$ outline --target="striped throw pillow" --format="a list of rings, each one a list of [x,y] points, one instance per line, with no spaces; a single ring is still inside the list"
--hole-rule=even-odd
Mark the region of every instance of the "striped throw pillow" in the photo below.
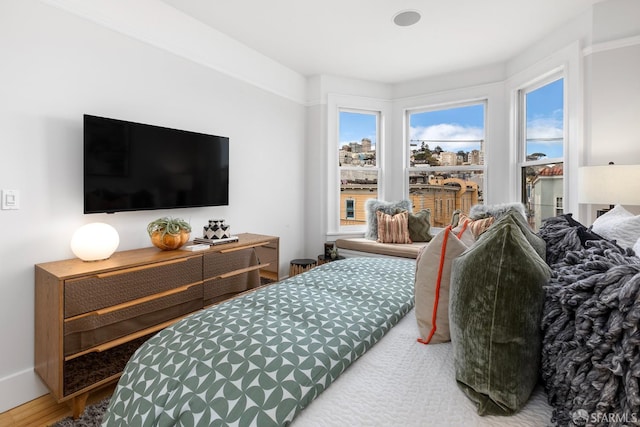
[[[495,222],[496,218],[494,216],[484,217],[486,218],[472,219],[464,214],[460,214],[459,223],[468,222],[468,227],[477,241],[478,237],[485,231]]]
[[[380,211],[376,212],[378,227],[378,237],[377,241],[381,243],[412,243],[409,235],[408,226],[408,212],[406,211],[401,212],[394,215],[390,215]]]

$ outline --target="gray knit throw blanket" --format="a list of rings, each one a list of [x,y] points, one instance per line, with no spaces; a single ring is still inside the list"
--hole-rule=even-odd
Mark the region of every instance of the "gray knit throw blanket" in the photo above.
[[[551,266],[562,260],[568,251],[583,249],[587,241],[594,240],[602,240],[603,238],[572,218],[572,213],[562,215],[545,219],[539,231],[538,235],[545,240],[546,246],[546,263]]]
[[[542,324],[543,333],[542,376],[553,412],[552,421],[561,426],[582,425],[640,425],[640,259],[634,256],[632,250],[624,250],[612,242],[605,240],[586,240],[583,245],[576,238],[576,230],[556,234],[555,257],[563,259],[552,266],[552,278],[545,289],[546,295]]]

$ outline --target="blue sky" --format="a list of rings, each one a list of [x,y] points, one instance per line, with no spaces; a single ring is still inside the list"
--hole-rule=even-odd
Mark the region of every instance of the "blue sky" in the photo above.
[[[420,147],[423,139],[432,151],[438,146],[445,151],[457,152],[461,150],[467,152],[475,149],[480,150],[481,144],[480,140],[484,139],[484,103],[466,106],[412,114],[410,118],[410,124],[412,144],[416,144],[416,147]]]
[[[467,151],[480,148],[480,142],[472,141],[484,139],[484,104],[478,104],[469,106],[412,114],[410,124],[411,140],[460,140],[472,142],[426,142],[431,150],[439,145],[443,150],[456,152],[460,150]],[[563,80],[561,79],[528,93],[526,98],[527,142],[527,155],[538,152],[546,154],[547,158],[562,157],[562,140],[553,138],[563,138]],[[370,138],[374,147],[376,142],[376,115],[370,114],[340,112],[340,146],[355,141],[359,142],[363,138]],[[421,142],[411,142],[419,147]]]
[[[376,142],[376,122],[377,116],[374,114],[369,114],[346,112],[340,112],[339,120],[340,124],[339,145],[340,147],[351,142],[359,142],[364,138],[369,138],[372,142],[372,146],[375,146]]]
[[[547,158],[562,157],[563,153],[563,145],[562,141],[563,133],[563,80],[559,79],[527,94],[526,100],[527,142],[527,148],[526,153],[530,154],[538,152],[546,154]],[[536,138],[547,139],[554,139],[552,140],[535,140]]]

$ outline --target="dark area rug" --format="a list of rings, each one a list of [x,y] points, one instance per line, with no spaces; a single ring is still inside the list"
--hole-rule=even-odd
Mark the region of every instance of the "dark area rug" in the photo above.
[[[52,425],[52,427],[98,427],[100,426],[107,407],[109,403],[110,397],[108,397],[95,404],[87,406],[81,417],[74,421],[72,417],[66,418]]]

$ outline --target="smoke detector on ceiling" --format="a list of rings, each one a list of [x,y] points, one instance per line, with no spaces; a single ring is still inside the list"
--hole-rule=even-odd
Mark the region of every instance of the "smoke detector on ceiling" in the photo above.
[[[397,25],[401,27],[406,27],[411,26],[417,23],[421,18],[421,13],[415,10],[405,10],[401,11],[394,15],[393,22]]]

